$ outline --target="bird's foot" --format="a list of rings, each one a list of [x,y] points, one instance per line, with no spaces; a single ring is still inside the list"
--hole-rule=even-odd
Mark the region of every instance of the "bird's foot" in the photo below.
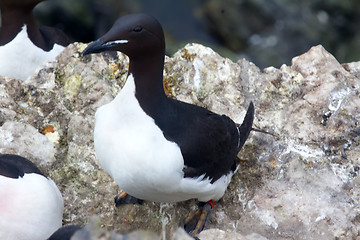
[[[123,204],[142,204],[143,202],[143,200],[137,198],[130,195],[125,192],[123,192],[114,197],[116,207],[118,207]]]
[[[199,206],[199,209],[193,214],[186,219],[184,226],[185,231],[191,236],[197,239],[196,235],[200,233],[202,231],[207,228],[207,225],[210,218],[210,214],[212,209],[216,203],[216,201],[211,200],[207,202],[202,206]]]

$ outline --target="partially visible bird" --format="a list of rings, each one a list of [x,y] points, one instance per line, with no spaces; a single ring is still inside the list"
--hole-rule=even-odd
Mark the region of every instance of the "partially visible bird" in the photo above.
[[[62,225],[62,217],[64,205],[62,195],[54,182],[43,174],[32,162],[27,159],[17,155],[4,154],[0,154],[0,239],[17,240],[41,240],[46,239]]]
[[[33,9],[37,4],[44,0],[0,0],[1,19],[0,40],[0,75],[14,78],[24,80],[33,75],[34,71],[46,61],[55,61],[55,57],[70,43],[69,38],[59,29],[47,27],[39,27],[33,14]]]
[[[70,240],[77,231],[82,229],[83,228],[77,225],[67,225],[60,228],[51,235],[48,239],[49,240]]]
[[[120,51],[127,55],[130,61],[127,81],[114,100],[98,109],[95,116],[96,120],[94,135],[95,150],[99,161],[102,166],[114,179],[119,186],[126,192],[116,199],[117,204],[126,203],[137,203],[137,199],[161,202],[177,202],[195,198],[202,202],[199,210],[185,221],[185,230],[194,236],[205,228],[212,208],[223,195],[230,181],[238,166],[237,155],[251,132],[254,115],[254,107],[251,101],[242,125],[238,125],[225,115],[219,115],[204,108],[172,99],[165,95],[163,87],[163,72],[165,52],[165,42],[162,27],[156,19],[146,14],[131,14],[118,19],[106,34],[92,43],[83,51],[83,55],[108,51]]]

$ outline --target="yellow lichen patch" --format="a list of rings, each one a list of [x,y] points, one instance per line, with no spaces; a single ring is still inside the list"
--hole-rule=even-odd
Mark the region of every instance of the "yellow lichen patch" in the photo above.
[[[195,56],[197,55],[193,54],[190,54],[188,50],[189,49],[184,48],[182,51],[182,57],[188,61],[192,62],[193,61]]]
[[[64,91],[67,96],[71,99],[75,97],[74,96],[78,94],[80,85],[81,85],[81,76],[77,74],[71,76],[64,81]]]
[[[171,96],[171,90],[170,90],[168,82],[164,80],[163,83],[163,85],[164,91],[167,96]]]
[[[119,70],[119,65],[115,63],[110,63],[108,67],[109,67],[109,69],[113,75],[114,74]]]
[[[163,87],[166,95],[170,97],[175,97],[176,95],[176,86],[177,84],[174,78],[173,77],[169,77],[165,78],[164,76],[163,81]]]
[[[269,163],[272,167],[274,167],[278,166],[278,162],[275,160],[270,160]]]
[[[302,160],[305,166],[308,167],[312,167],[312,162],[308,161]]]
[[[78,43],[77,46],[78,46],[78,50],[79,52],[83,52],[88,45],[89,44],[82,43]]]

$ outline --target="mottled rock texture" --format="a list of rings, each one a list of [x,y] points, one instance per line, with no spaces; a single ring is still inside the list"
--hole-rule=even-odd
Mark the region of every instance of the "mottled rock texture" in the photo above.
[[[340,65],[336,59],[321,46],[314,47],[304,54],[293,59],[291,66],[282,65],[280,69],[270,67],[261,71],[256,65],[243,59],[235,63],[220,56],[209,48],[195,44],[189,44],[166,60],[164,74],[164,88],[169,96],[205,107],[215,112],[228,115],[237,122],[241,123],[249,102],[253,101],[256,109],[254,127],[271,132],[273,136],[253,131],[239,156],[241,164],[223,199],[215,207],[208,230],[201,233],[200,239],[357,239],[360,234],[360,208],[359,203],[360,189],[360,125],[360,62]],[[48,63],[26,82],[0,77],[0,153],[14,153],[30,158],[57,183],[65,202],[64,223],[85,225],[93,215],[99,216],[103,230],[124,233],[140,229],[149,230],[166,239],[171,239],[188,215],[196,209],[196,200],[173,204],[146,202],[142,205],[115,207],[113,198],[120,190],[110,177],[102,170],[97,161],[93,146],[94,113],[98,107],[112,100],[121,89],[126,79],[128,59],[120,53],[79,56],[85,45],[77,43],[69,46],[58,58],[56,62]]]

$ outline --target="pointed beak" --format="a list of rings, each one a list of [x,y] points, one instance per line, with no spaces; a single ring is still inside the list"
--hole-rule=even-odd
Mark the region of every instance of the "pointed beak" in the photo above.
[[[128,43],[128,41],[126,40],[118,40],[106,42],[104,43],[101,39],[101,38],[93,42],[89,45],[87,47],[82,53],[82,57],[83,56],[94,53],[98,53],[106,51],[116,50],[117,49],[113,49],[119,45]]]
[[[105,51],[105,49],[101,40],[102,39],[99,39],[95,41],[88,45],[84,51],[82,52],[82,56],[83,56],[94,53],[99,53],[103,51]]]

